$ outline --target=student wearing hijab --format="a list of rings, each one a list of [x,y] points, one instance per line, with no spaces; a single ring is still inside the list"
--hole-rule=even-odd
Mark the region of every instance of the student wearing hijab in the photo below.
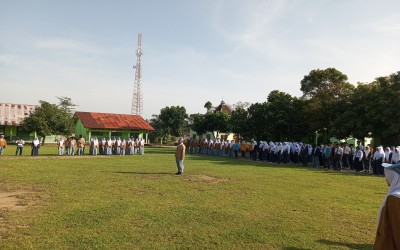
[[[374,153],[373,160],[373,174],[377,175],[382,174],[383,174],[383,169],[381,165],[384,162],[385,154],[383,151],[383,150],[382,146],[378,146],[376,149],[376,152]]]
[[[400,146],[397,146],[394,150],[392,154],[391,163],[393,164],[397,163],[400,159]]]
[[[391,151],[389,147],[386,147],[384,152],[385,154],[385,158],[384,162],[386,163],[390,163],[390,161]]]
[[[398,168],[400,167],[400,164],[384,164],[385,168],[384,171],[387,183],[388,183],[389,187],[387,194],[384,199],[379,213],[377,230],[374,245],[374,249],[378,250],[382,249],[387,250],[391,250],[400,249],[400,181],[400,176],[398,172]]]
[[[40,140],[39,142],[38,137],[35,137],[33,141],[32,142],[31,149],[32,147],[31,156],[38,156],[40,145]]]

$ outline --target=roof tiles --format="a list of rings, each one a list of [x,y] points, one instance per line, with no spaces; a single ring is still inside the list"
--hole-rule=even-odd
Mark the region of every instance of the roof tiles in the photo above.
[[[154,128],[145,120],[140,116],[138,115],[120,114],[100,113],[92,112],[75,112],[75,114],[81,121],[85,128],[98,129],[105,129],[128,130],[154,130]]]

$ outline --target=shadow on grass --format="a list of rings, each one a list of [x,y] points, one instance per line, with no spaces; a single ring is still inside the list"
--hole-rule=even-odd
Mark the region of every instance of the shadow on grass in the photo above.
[[[281,249],[286,250],[311,250],[311,248],[304,248],[290,247],[284,247]]]
[[[175,148],[163,147],[153,147],[145,149],[145,154],[166,154],[170,155],[175,153]]]
[[[375,178],[380,176],[373,175],[369,173],[360,173],[356,174],[355,172],[350,170],[338,171],[330,169],[318,168],[314,168],[310,166],[304,166],[300,164],[289,163],[285,164],[283,163],[279,163],[256,161],[247,158],[243,160],[241,157],[237,158],[220,157],[216,156],[200,155],[196,155],[190,154],[186,156],[188,156],[190,161],[208,161],[216,164],[227,165],[251,165],[256,167],[271,168],[280,168],[297,169],[301,169],[311,171],[313,171],[317,173],[333,175],[346,175],[346,176],[350,175],[360,177],[364,177]]]
[[[143,175],[175,175],[175,173],[171,172],[140,172],[124,171],[101,171],[104,172],[120,174],[126,174]]]
[[[352,249],[373,249],[373,244],[364,244],[352,243],[340,242],[328,240],[322,239],[324,240],[319,240],[316,242],[327,245],[331,247],[335,246],[339,246],[346,247]]]

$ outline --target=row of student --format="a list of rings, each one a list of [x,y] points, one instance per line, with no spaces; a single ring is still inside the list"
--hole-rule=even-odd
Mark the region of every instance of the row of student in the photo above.
[[[312,164],[313,167],[339,170],[346,169],[354,170],[357,172],[368,172],[372,171],[375,175],[383,175],[383,169],[381,165],[383,162],[390,163],[397,163],[400,159],[400,147],[387,147],[384,151],[382,146],[377,147],[375,151],[370,145],[364,147],[359,140],[355,148],[353,144],[341,143],[328,143],[321,145],[313,145],[299,142],[273,142],[261,141],[258,143],[252,139],[249,144],[243,140],[239,142],[219,140],[221,139],[211,140],[204,139],[202,140],[193,139],[185,141],[186,147],[189,154],[201,154],[213,156],[218,156],[239,157],[240,153],[242,158],[249,158],[256,160],[280,163],[299,163],[305,165]]]
[[[143,139],[135,139],[131,138],[125,139],[107,138],[103,138],[99,140],[95,137],[93,138],[87,143],[84,138],[80,135],[78,141],[75,137],[61,138],[57,141],[58,153],[60,155],[75,155],[75,153],[78,155],[84,155],[87,147],[89,148],[89,155],[120,155],[122,156],[126,154],[129,155],[137,154],[141,155],[144,154],[144,144],[145,144]],[[39,156],[40,142],[36,136],[32,141],[31,146],[31,156]],[[15,155],[22,155],[25,144],[25,141],[21,138],[19,138],[15,141],[16,147]],[[3,155],[4,150],[7,146],[7,141],[5,140],[3,135],[0,135],[0,155]]]
[[[35,137],[30,145],[31,147],[31,155],[34,156],[38,156],[39,152],[40,144],[39,138]],[[16,147],[15,155],[22,155],[25,142],[22,138],[19,138],[15,141]],[[7,146],[7,142],[4,138],[4,135],[0,135],[0,156],[4,154],[3,153],[5,149]]]
[[[80,137],[77,141],[74,137],[70,137],[66,139],[60,138],[57,143],[58,147],[58,151],[59,155],[64,155],[64,151],[68,155],[74,155],[76,151],[78,155],[85,155],[85,149],[89,147],[89,155],[130,155],[137,154],[141,155],[144,154],[144,146],[145,142],[144,139],[134,138],[121,139],[120,137],[116,138],[101,138],[100,140],[96,137],[91,138],[87,143],[84,138],[80,134]]]

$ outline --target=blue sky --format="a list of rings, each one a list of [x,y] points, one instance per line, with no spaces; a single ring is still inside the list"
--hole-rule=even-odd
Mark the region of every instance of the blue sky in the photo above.
[[[373,1],[365,0],[294,0],[290,1],[228,0],[179,0],[163,1],[159,0],[137,1],[73,0],[65,1],[43,0],[0,0],[0,74],[1,102],[36,104],[41,100],[57,103],[56,95],[71,97],[81,111],[121,113],[130,113],[134,81],[134,71],[132,67],[136,62],[137,35],[140,31],[143,35],[143,55],[142,60],[143,74],[144,118],[150,118],[152,114],[158,114],[162,107],[174,105],[184,106],[188,114],[205,112],[204,105],[208,100],[217,106],[222,99],[231,105],[239,101],[252,103],[265,101],[269,93],[275,89],[301,97],[300,82],[312,69],[333,67],[347,75],[351,83],[374,81],[375,77],[388,75],[400,70],[400,0]]]

